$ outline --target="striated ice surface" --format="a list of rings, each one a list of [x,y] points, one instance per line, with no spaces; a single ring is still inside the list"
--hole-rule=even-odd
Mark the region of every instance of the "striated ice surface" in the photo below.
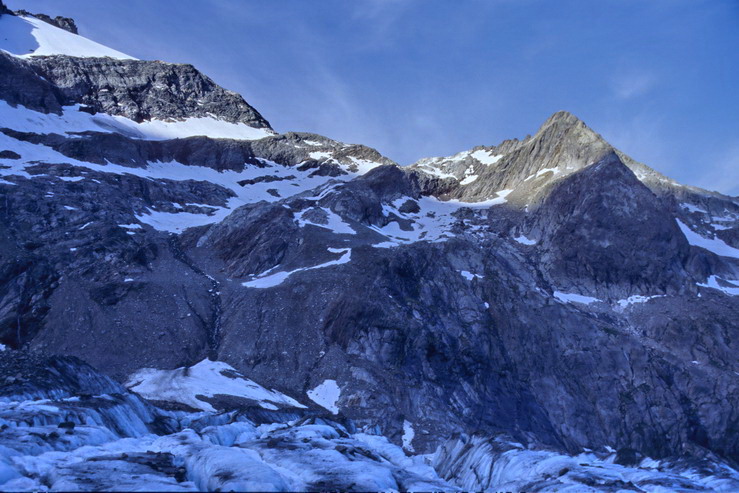
[[[0,390],[0,491],[450,491],[469,490],[492,491],[736,491],[739,487],[739,474],[724,463],[692,459],[666,459],[659,461],[644,457],[631,457],[629,465],[624,465],[625,453],[608,448],[572,456],[557,451],[528,448],[506,437],[457,437],[441,445],[434,454],[413,455],[414,424],[404,419],[402,436],[393,443],[383,436],[357,431],[343,417],[297,408],[290,419],[281,419],[278,410],[271,420],[257,419],[242,410],[193,413],[161,410],[86,367],[56,365],[63,376],[55,385],[17,393],[10,385]],[[146,381],[150,388],[138,384],[144,394],[160,400],[172,388],[182,392],[252,392],[254,399],[276,399],[272,392],[231,373],[224,363],[206,361],[192,367],[188,377],[181,370],[157,371]],[[334,381],[326,380],[314,390],[313,398],[329,408],[338,400]],[[74,374],[75,385],[68,383]]]

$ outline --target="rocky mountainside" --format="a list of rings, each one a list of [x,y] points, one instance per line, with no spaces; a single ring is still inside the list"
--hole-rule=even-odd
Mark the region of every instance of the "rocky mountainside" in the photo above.
[[[165,489],[420,489],[547,489],[569,485],[597,489],[739,489],[739,449],[739,199],[680,185],[624,155],[569,112],[557,112],[532,136],[401,167],[369,148],[306,133],[278,133],[240,96],[222,88],[191,66],[137,60],[79,36],[63,22],[0,10],[0,111],[0,344],[0,359],[9,385],[2,414],[2,445],[16,451],[0,461],[0,489],[68,489],[73,485],[94,490],[112,487],[104,471],[117,467],[122,477],[142,476]],[[71,441],[52,429],[64,421],[98,427]],[[87,398],[115,401],[115,417],[103,418]],[[261,476],[239,477],[247,461]],[[45,419],[27,421],[42,409]]]

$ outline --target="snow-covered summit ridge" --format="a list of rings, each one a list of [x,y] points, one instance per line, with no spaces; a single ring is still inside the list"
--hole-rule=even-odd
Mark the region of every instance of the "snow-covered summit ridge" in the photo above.
[[[135,58],[86,38],[52,25],[38,18],[27,16],[6,15],[0,16],[0,49],[16,57],[25,58],[43,56],[63,55],[78,57],[107,57],[126,60],[131,60]]]

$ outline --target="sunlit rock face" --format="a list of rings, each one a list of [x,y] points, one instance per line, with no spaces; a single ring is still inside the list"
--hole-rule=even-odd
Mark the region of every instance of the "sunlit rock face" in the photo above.
[[[190,66],[136,60],[33,16],[3,13],[0,64],[0,324],[3,432],[0,489],[250,489],[254,490],[385,489],[543,490],[572,485],[585,489],[737,489],[738,434],[739,206],[738,199],[678,184],[616,150],[572,114],[557,112],[533,135],[400,167],[370,148],[307,133],[276,133],[258,111]]]

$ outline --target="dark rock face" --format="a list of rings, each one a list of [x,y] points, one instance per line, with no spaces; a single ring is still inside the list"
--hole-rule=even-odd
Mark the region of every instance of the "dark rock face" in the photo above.
[[[213,114],[226,121],[246,124],[255,128],[270,128],[269,123],[238,94],[223,89],[190,65],[181,65],[135,60],[115,60],[107,58],[39,57],[32,61],[35,72],[54,85],[55,90],[62,105],[83,104],[91,111],[124,116],[138,122],[154,118],[163,119],[180,119],[190,117],[204,117]]]
[[[645,186],[640,182],[615,154],[611,153],[596,163],[555,186],[541,205],[532,233],[541,239],[541,262],[554,279],[562,279],[574,285],[589,287],[588,292],[596,292],[599,286],[625,285],[628,293],[654,293],[678,292],[685,288],[686,273],[685,268],[689,253],[689,245],[665,205]]]
[[[21,156],[17,153],[13,151],[7,150],[2,150],[4,151],[0,151],[0,159],[11,159],[15,160],[16,159],[20,159]]]
[[[572,452],[607,446],[621,450],[619,461],[631,463],[641,454],[656,458],[678,454],[739,460],[739,388],[736,384],[739,304],[733,295],[739,266],[730,249],[739,247],[739,207],[733,199],[679,186],[619,153],[574,116],[558,112],[533,137],[480,148],[456,158],[401,168],[371,149],[300,132],[251,141],[193,137],[155,142],[107,128],[77,133],[14,128],[17,122],[0,121],[0,343],[83,359],[121,381],[141,367],[168,369],[192,365],[208,356],[227,362],[250,379],[298,397],[329,379],[338,382],[340,414],[360,428],[381,431],[399,443],[409,424],[415,432],[410,444],[416,452],[430,452],[455,434],[506,434],[526,445],[540,444]],[[190,66],[100,58],[38,57],[26,62],[0,53],[0,99],[52,116],[63,114],[62,106],[81,104],[87,112],[125,116],[137,122],[207,116],[264,129],[270,125],[239,96],[222,89]],[[681,226],[713,245],[725,241],[727,256],[689,242]],[[495,205],[477,203],[495,198]]]
[[[54,92],[53,85],[47,81],[38,77],[28,62],[16,58],[0,50],[0,97],[9,104],[14,105],[19,104],[32,109],[49,113],[61,113],[61,105]],[[4,127],[9,122],[3,122]]]

